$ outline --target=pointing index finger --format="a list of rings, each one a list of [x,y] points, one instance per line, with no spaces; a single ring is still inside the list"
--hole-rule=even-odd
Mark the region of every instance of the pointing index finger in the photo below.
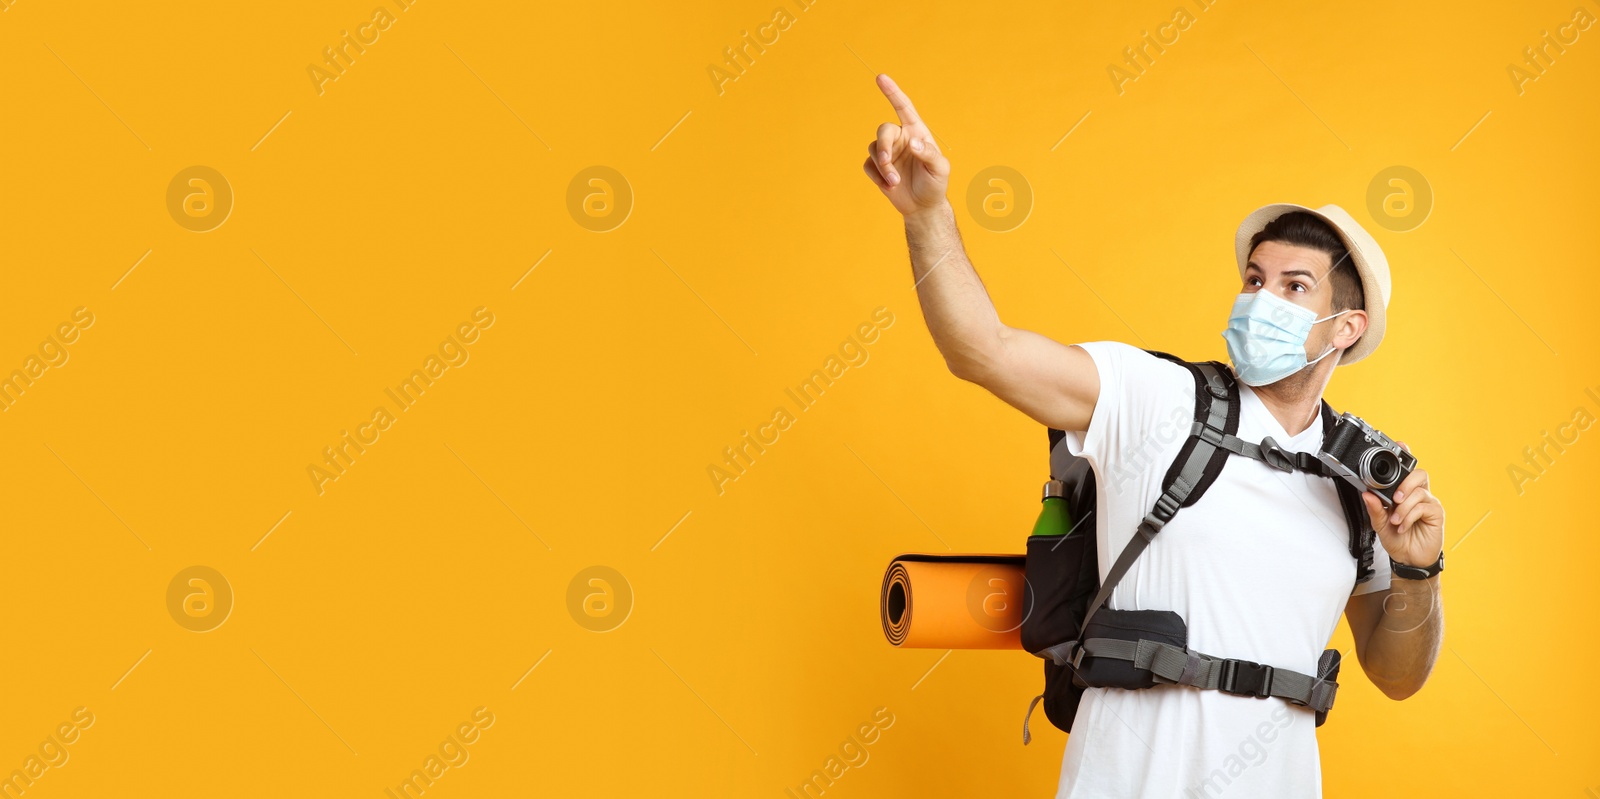
[[[878,74],[877,83],[880,89],[893,106],[902,125],[907,126],[920,123],[920,119],[915,110],[909,98],[895,83],[887,74]]]

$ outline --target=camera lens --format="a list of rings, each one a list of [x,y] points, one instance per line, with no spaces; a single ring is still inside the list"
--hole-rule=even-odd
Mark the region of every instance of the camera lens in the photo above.
[[[1375,447],[1363,453],[1361,464],[1361,474],[1363,481],[1373,488],[1387,488],[1394,485],[1399,480],[1400,463],[1396,454],[1391,450]]]

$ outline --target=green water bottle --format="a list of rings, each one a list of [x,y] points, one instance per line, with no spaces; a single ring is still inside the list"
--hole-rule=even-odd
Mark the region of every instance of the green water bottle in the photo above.
[[[1065,494],[1065,485],[1063,481],[1052,479],[1044,484],[1042,506],[1031,535],[1036,536],[1063,536],[1073,531],[1073,525]]]

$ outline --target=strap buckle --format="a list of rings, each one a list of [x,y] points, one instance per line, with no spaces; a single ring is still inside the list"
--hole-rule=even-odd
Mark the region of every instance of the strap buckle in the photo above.
[[[1034,655],[1053,662],[1057,666],[1070,666],[1076,670],[1085,653],[1080,640],[1071,640],[1034,652]]]
[[[1270,435],[1263,438],[1259,445],[1263,460],[1267,465],[1285,472],[1294,472],[1294,461],[1291,454],[1285,451]]]
[[[1221,669],[1217,689],[1230,694],[1263,698],[1269,696],[1273,670],[1271,666],[1248,661],[1233,659],[1223,659],[1221,663]]]
[[[1181,506],[1180,502],[1169,492],[1163,492],[1154,503],[1152,513],[1164,523],[1172,519]]]

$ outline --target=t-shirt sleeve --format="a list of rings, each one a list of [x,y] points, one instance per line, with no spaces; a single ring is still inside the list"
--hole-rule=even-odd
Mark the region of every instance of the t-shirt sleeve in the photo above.
[[[1070,454],[1086,459],[1103,479],[1154,467],[1152,460],[1159,448],[1151,445],[1183,438],[1193,418],[1194,380],[1185,368],[1130,345],[1112,340],[1077,344],[1090,354],[1098,370],[1100,389],[1087,431],[1065,431],[1064,442]]]
[[[1387,554],[1380,541],[1374,540],[1374,551],[1373,563],[1374,575],[1364,583],[1358,583],[1352,592],[1351,596],[1357,596],[1378,591],[1386,591],[1391,587],[1392,573]]]

